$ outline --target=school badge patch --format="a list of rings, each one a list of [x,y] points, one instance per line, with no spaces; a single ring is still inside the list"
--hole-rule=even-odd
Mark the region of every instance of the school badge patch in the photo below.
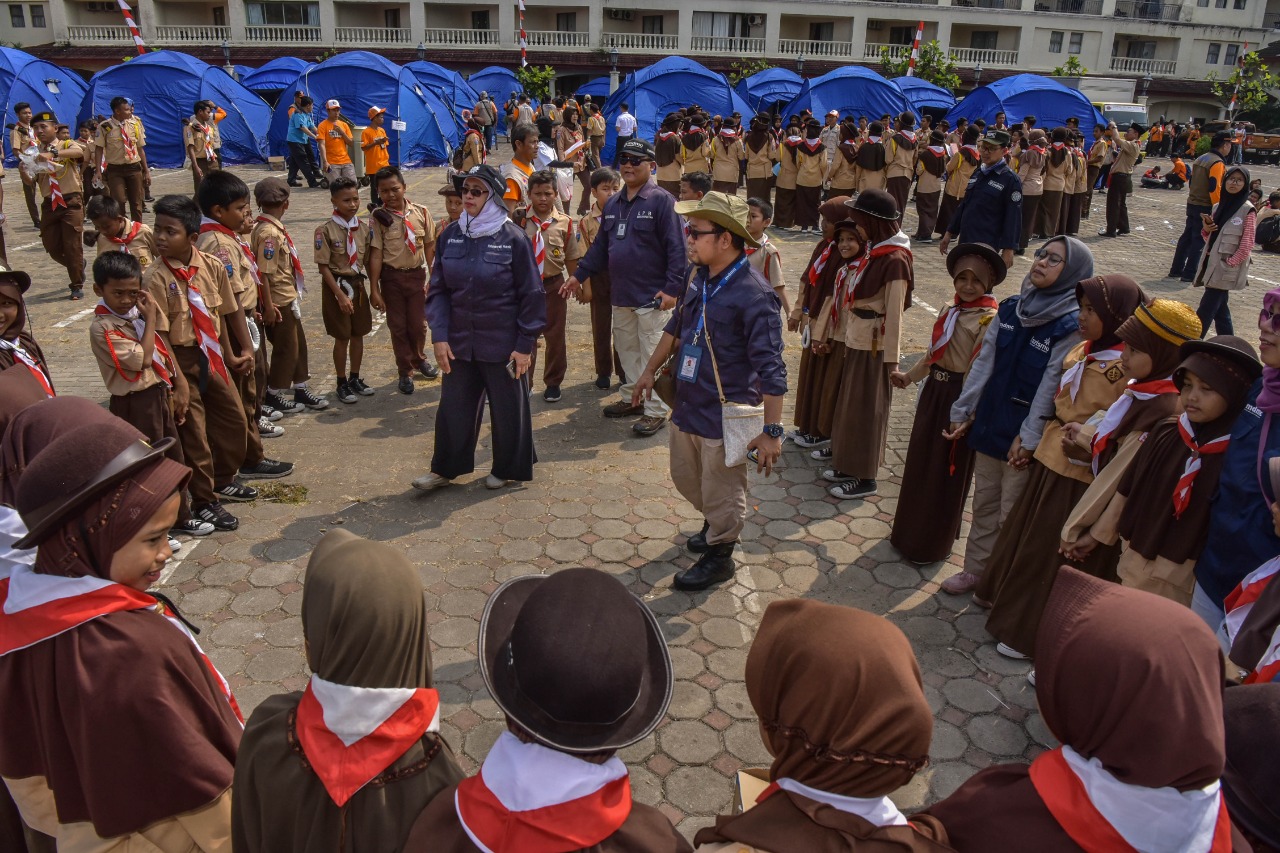
[[[1105,371],[1105,376],[1107,380],[1114,383],[1123,378],[1124,371],[1122,366],[1118,361]]]
[[[1014,191],[1010,196],[1010,200],[1015,203],[1019,202],[1023,199],[1022,193],[1018,191]]]
[[[268,260],[273,259],[276,251],[276,244],[274,238],[269,238],[264,241],[263,250],[264,258]]]
[[[325,239],[323,234],[321,231],[317,231],[315,235],[314,244],[316,250],[322,250],[325,245]]]

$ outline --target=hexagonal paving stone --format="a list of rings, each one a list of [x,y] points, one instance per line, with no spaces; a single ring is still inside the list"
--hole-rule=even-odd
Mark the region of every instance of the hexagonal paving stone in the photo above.
[[[665,780],[666,799],[677,808],[687,813],[718,814],[727,808],[732,798],[732,783],[717,771],[705,766],[678,767]]]
[[[696,765],[705,764],[722,751],[722,747],[719,733],[703,722],[691,720],[676,720],[661,728],[658,733],[659,748],[678,763]]]

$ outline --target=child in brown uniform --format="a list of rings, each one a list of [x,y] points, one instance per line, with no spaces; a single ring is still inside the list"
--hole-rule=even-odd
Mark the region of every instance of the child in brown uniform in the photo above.
[[[712,159],[711,177],[713,182],[712,190],[730,195],[736,195],[741,177],[741,162],[746,159],[746,152],[736,120],[729,119],[711,143]]]
[[[916,167],[917,183],[915,195],[918,224],[913,240],[924,243],[933,243],[932,236],[939,214],[943,184],[948,158],[941,131],[932,131],[927,144],[919,153]]]
[[[748,198],[759,198],[766,201],[770,200],[774,165],[778,160],[778,148],[777,143],[769,129],[770,120],[767,115],[757,115],[752,119],[749,130],[744,139],[744,149],[746,153],[746,189]]]
[[[955,288],[954,303],[938,314],[928,352],[908,371],[890,373],[891,384],[900,389],[929,377],[919,395],[902,478],[902,484],[890,539],[895,548],[911,561],[923,564],[943,560],[950,554],[958,536],[974,464],[974,454],[963,437],[948,442],[941,434],[949,429],[951,408],[959,396],[965,376],[999,304],[990,292],[1006,278],[1007,270],[999,253],[984,244],[961,244],[950,251],[946,263]]]
[[[1017,173],[1022,185],[1022,231],[1017,254],[1022,255],[1038,225],[1040,207],[1044,190],[1044,175],[1046,162],[1045,139],[1043,131],[1035,130],[1030,132],[1028,143],[1017,152],[1018,165]]]
[[[414,385],[411,375],[416,369],[427,379],[439,378],[439,370],[426,356],[425,302],[427,271],[434,257],[435,245],[427,239],[434,231],[433,221],[427,209],[406,199],[404,177],[398,168],[389,165],[374,176],[383,205],[373,211],[369,255],[370,302],[375,309],[385,311],[399,376],[398,389],[402,394],[413,394]]]
[[[1053,129],[1050,144],[1046,152],[1039,220],[1035,232],[1047,237],[1060,235],[1059,227],[1062,203],[1071,164],[1067,130],[1062,127]]]
[[[806,138],[796,146],[789,147],[787,152],[796,162],[795,221],[802,234],[819,233],[819,207],[821,203],[822,186],[827,167],[826,154],[820,137],[822,125],[816,120],[810,120],[806,128]]]
[[[887,184],[886,168],[888,160],[888,151],[882,136],[885,126],[879,121],[869,124],[867,137],[859,144],[856,158],[858,167],[857,184],[859,193],[868,189],[884,189]]]
[[[32,126],[39,145],[37,163],[44,167],[35,177],[42,197],[39,228],[43,246],[55,263],[66,268],[69,276],[70,300],[83,299],[84,272],[83,253],[83,228],[84,210],[82,172],[85,152],[76,141],[57,139],[59,122],[52,112],[45,111],[34,114]]]
[[[363,262],[368,248],[369,231],[359,219],[360,197],[356,181],[340,178],[329,185],[334,208],[330,219],[316,228],[314,235],[314,257],[324,286],[321,295],[322,315],[326,333],[334,339],[332,352],[337,380],[337,398],[343,403],[355,403],[357,395],[368,396],[375,393],[360,378],[364,337],[372,330],[372,313],[366,288]]]
[[[535,263],[542,278],[546,299],[546,325],[543,331],[546,347],[543,376],[545,387],[543,397],[548,403],[561,400],[561,387],[567,368],[567,345],[566,341],[567,301],[559,292],[567,274],[572,276],[584,250],[581,242],[575,237],[572,219],[555,208],[555,179],[551,172],[543,170],[531,175],[529,181],[530,206],[521,225],[532,243]],[[536,367],[537,347],[535,343],[530,372]]]
[[[678,198],[680,189],[680,180],[683,173],[682,143],[680,131],[681,118],[675,113],[667,115],[655,139],[656,178],[658,185],[674,197]]]
[[[122,205],[109,195],[101,195],[93,198],[86,207],[86,213],[98,234],[96,242],[96,257],[108,252],[117,252],[133,255],[144,270],[154,262],[156,257],[154,237],[151,227],[144,223],[132,221],[124,216]]]
[[[41,349],[28,329],[28,317],[24,296],[31,284],[30,275],[21,271],[8,269],[0,264],[0,372],[11,368],[28,370],[39,383],[48,397],[54,397],[55,393],[47,363]]]
[[[442,196],[445,207],[445,216],[436,220],[432,236],[432,243],[436,242],[447,226],[458,220],[463,210],[462,197],[454,185],[450,182],[440,188],[437,193]]]
[[[840,141],[832,155],[826,176],[827,192],[828,197],[841,196],[853,197],[857,189],[857,162],[856,157],[858,142],[858,132],[856,126],[847,121],[839,126]]]
[[[709,137],[705,129],[705,120],[700,116],[696,116],[692,119],[690,128],[682,135],[681,142],[682,146],[680,158],[682,162],[682,169],[685,174],[699,172],[710,174],[711,170],[711,146]]]
[[[798,159],[795,153],[795,148],[802,143],[804,138],[798,124],[798,120],[792,120],[796,123],[789,124],[777,150],[778,163],[775,181],[775,208],[774,227],[783,230],[792,230],[795,226],[796,185],[796,176],[798,168]]]
[[[959,206],[967,189],[968,182],[980,163],[980,158],[977,146],[981,131],[975,127],[967,127],[962,136],[963,143],[951,154],[947,163],[943,195],[934,232],[945,235],[955,211]]]
[[[912,180],[916,172],[916,166],[918,142],[914,129],[914,116],[907,111],[897,117],[895,130],[887,142],[886,188],[897,205],[900,217],[905,214],[906,205],[909,197]]]
[[[611,386],[611,376],[616,373],[621,379],[622,368],[612,342],[612,313],[610,281],[607,270],[601,270],[584,282],[583,292],[579,294],[579,301],[589,302],[593,345],[593,354],[596,377],[595,388],[607,391]],[[618,172],[609,168],[598,168],[591,175],[592,208],[588,213],[580,218],[577,232],[581,255],[585,255],[598,234],[605,204],[622,187],[622,180]]]

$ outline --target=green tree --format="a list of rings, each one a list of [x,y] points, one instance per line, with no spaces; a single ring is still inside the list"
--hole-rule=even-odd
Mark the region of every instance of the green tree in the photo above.
[[[961,83],[956,64],[936,40],[920,44],[920,55],[915,67],[914,76],[939,86],[953,91],[960,87]],[[906,76],[910,61],[909,55],[895,61],[890,54],[890,48],[884,47],[881,51],[881,61],[882,73],[889,78]]]
[[[1234,93],[1236,98],[1234,113],[1260,109],[1272,101],[1269,91],[1280,85],[1280,78],[1272,74],[1266,62],[1256,52],[1252,51],[1245,54],[1229,76],[1224,80],[1218,80],[1216,73],[1210,73],[1206,79],[1210,82],[1213,93],[1225,106],[1229,107]]]
[[[737,60],[731,63],[727,77],[731,86],[736,86],[741,80],[772,67],[771,63],[762,58]]]
[[[531,99],[544,100],[550,95],[552,81],[556,78],[556,72],[552,66],[542,66],[528,65],[515,70],[516,76],[524,91]]]
[[[1052,72],[1052,76],[1065,77],[1082,77],[1088,74],[1089,69],[1083,66],[1076,55],[1071,55],[1064,64],[1054,68]]]

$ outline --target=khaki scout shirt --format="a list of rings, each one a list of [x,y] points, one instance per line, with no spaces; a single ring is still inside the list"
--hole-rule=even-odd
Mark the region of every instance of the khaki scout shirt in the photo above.
[[[361,222],[356,231],[356,247],[362,270],[357,271],[350,264],[346,246],[347,230],[331,218],[314,230],[314,258],[317,265],[323,267],[327,266],[335,277],[364,278],[363,261],[367,253],[369,242],[369,229],[366,223]]]
[[[390,226],[384,226],[373,216],[370,248],[380,253],[385,266],[401,270],[415,269],[425,266],[427,262],[427,249],[434,231],[433,219],[427,209],[415,203],[406,202],[405,218],[411,223],[415,233],[416,251],[411,253],[405,241],[405,225],[401,217],[393,213],[394,220]]]
[[[543,279],[548,279],[565,274],[567,261],[580,259],[585,251],[581,242],[575,237],[572,218],[554,208],[549,217],[553,224],[541,233],[545,248],[545,257],[542,274]],[[534,215],[531,209],[526,216],[524,231],[531,241],[539,226],[534,223]]]
[[[888,137],[885,143],[886,151],[886,178],[913,176],[917,155],[918,140],[908,140],[899,130]]]
[[[779,250],[765,234],[761,239],[761,246],[757,249],[747,248],[749,265],[760,273],[772,288],[785,287],[785,281],[781,264],[781,256]]]
[[[291,304],[298,296],[291,256],[289,250],[289,238],[286,230],[280,220],[262,213],[250,237],[250,243],[258,264],[260,276],[274,306],[282,308]]]
[[[590,212],[580,217],[577,235],[578,240],[581,244],[583,254],[593,244],[601,225],[602,212],[596,202],[592,201]]]
[[[42,197],[47,198],[51,196],[50,183],[51,174],[58,180],[60,193],[65,197],[75,193],[83,193],[82,173],[84,149],[74,140],[56,140],[53,142],[39,147],[42,152],[52,153],[59,157],[53,164],[53,172],[41,171],[37,176],[37,181]],[[82,155],[74,159],[61,159],[72,153]]]
[[[156,331],[168,333],[170,342],[175,346],[195,346],[196,340],[186,286],[170,270],[162,258],[145,270],[143,277],[143,286],[162,309],[157,319]],[[197,272],[190,283],[197,287],[220,335],[222,326],[221,317],[234,313],[240,308],[223,264],[218,259],[194,249],[189,266]]]
[[[32,145],[38,145],[38,141],[31,126],[15,125],[10,134],[10,144],[15,157]]]
[[[747,167],[746,177],[750,179],[768,178],[773,176],[773,165],[778,159],[778,144],[770,137],[758,151],[754,151],[744,144],[744,150],[746,151]]]
[[[133,321],[111,313],[94,315],[90,328],[91,349],[96,359],[108,392],[113,396],[123,396],[148,389],[159,383],[159,378],[156,374],[150,359],[143,361],[144,348],[138,338],[138,332]]]
[[[145,130],[142,121],[134,115],[122,123],[114,119],[107,119],[99,125],[95,143],[99,150],[105,150],[106,165],[123,165],[141,162],[141,148],[146,145]],[[133,158],[126,155],[123,137],[126,132],[134,142],[136,150]]]
[[[136,257],[144,272],[155,260],[157,256],[152,229],[144,223],[138,223],[140,227],[138,233],[133,239],[123,243],[118,243],[103,234],[99,233],[96,244],[97,255],[115,251],[123,251]],[[128,234],[134,223],[130,222],[126,227],[120,239],[127,239]]]
[[[188,121],[183,130],[184,149],[194,147],[195,159],[212,159],[213,155],[208,151],[214,147],[215,137],[215,124],[212,117],[207,125],[201,125],[193,115]]]
[[[207,231],[199,235],[195,245],[202,253],[221,262],[228,277],[232,291],[237,296],[237,305],[249,313],[258,307],[258,287],[253,275],[252,267],[239,242],[235,237],[216,231]]]
[[[711,147],[713,160],[711,178],[715,181],[736,183],[740,179],[741,161],[746,159],[745,146],[740,138],[726,139],[723,135],[719,135],[714,140]]]
[[[1111,174],[1132,174],[1139,151],[1139,144],[1135,141],[1131,141],[1118,137],[1115,141],[1115,158],[1111,170]]]

